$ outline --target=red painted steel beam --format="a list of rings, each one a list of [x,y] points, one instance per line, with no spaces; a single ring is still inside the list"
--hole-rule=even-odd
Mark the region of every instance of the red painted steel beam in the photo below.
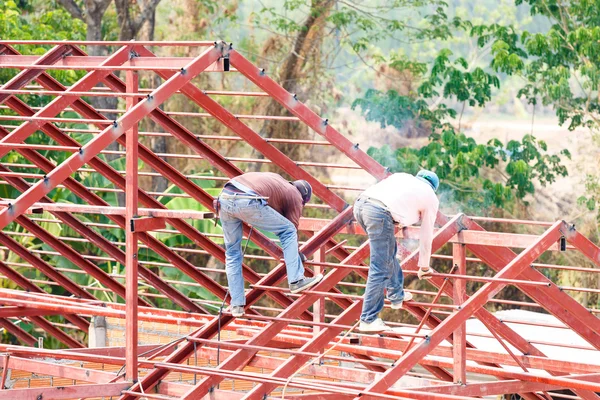
[[[146,231],[151,230],[164,229],[164,218],[187,219],[193,219],[197,220],[214,218],[214,212],[207,212],[187,210],[174,210],[150,208],[140,208],[134,222],[140,222]],[[126,215],[126,207],[85,205],[81,204],[40,202],[36,202],[27,210],[26,214],[38,214],[43,211],[56,212],[63,212],[87,214],[110,215]],[[0,175],[8,178],[23,174],[6,169],[9,172]],[[0,206],[7,206],[10,202],[2,199]],[[142,218],[142,216],[148,216],[148,218]],[[148,224],[148,230],[144,227]]]
[[[311,237],[300,249],[305,255],[309,256],[313,253],[333,236],[352,219],[352,208],[348,207],[344,212],[337,216],[327,228]],[[223,328],[236,319],[227,313],[221,319],[220,324],[217,318],[189,337],[207,339],[211,338],[217,334],[219,326]],[[166,374],[167,370],[159,369],[152,370],[137,384],[133,386],[132,391],[140,390],[138,386],[143,385],[144,390],[148,390],[155,386]],[[285,276],[285,266],[281,264],[276,267],[258,283],[262,286],[273,286]],[[176,352],[171,355],[166,361],[172,363],[180,363],[188,359],[195,349],[195,347],[190,341],[184,345]],[[257,301],[263,294],[265,290],[259,289],[253,289],[246,295],[246,304],[248,308]],[[280,317],[288,317],[289,310],[296,308],[300,305],[299,316],[309,307],[303,302],[298,300],[288,307]],[[315,290],[323,289],[326,287],[333,288],[334,283],[328,283],[324,287],[323,283],[325,279],[315,286]],[[286,323],[278,322],[272,322],[266,327],[277,324],[280,331]],[[262,343],[256,343],[253,339],[247,343],[253,345],[262,345]],[[123,396],[122,400],[134,398],[130,396]],[[302,296],[305,298],[312,298],[314,303],[314,295],[312,296]],[[346,269],[341,275],[349,273]],[[359,254],[365,251],[363,249]]]
[[[30,307],[10,307],[7,306],[0,308],[0,318],[17,317],[42,316],[53,315],[54,313],[39,309]]]
[[[515,285],[528,296],[576,332],[596,349],[600,349],[600,320],[593,315],[584,307],[538,271],[532,268],[528,268],[521,272],[519,278],[537,282],[543,282],[549,284],[547,288],[530,287],[522,285]],[[515,258],[515,253],[509,249],[503,248],[491,249],[485,246],[467,245],[468,249],[488,265],[496,271],[500,270],[509,262]],[[484,230],[478,224],[466,217],[463,221],[468,229],[479,231]],[[565,237],[569,237],[569,228],[564,224],[560,231]]]
[[[538,375],[522,372],[512,371],[498,368],[479,366],[469,366],[470,372],[489,375],[511,379],[518,379],[526,382],[543,383],[560,386],[564,389],[573,390],[583,390],[595,392],[600,392],[600,374],[596,373],[579,376],[555,377],[544,375]],[[428,360],[431,365],[435,365],[444,366],[448,364],[446,361]]]
[[[229,53],[229,58],[232,65],[238,69],[238,71],[271,96],[297,117],[364,169],[379,180],[385,178],[390,172],[360,149],[358,145],[352,143],[329,124],[297,99],[295,95],[288,92],[280,85],[264,73],[264,70],[259,69],[248,60],[232,48]]]
[[[525,391],[529,392],[544,391],[561,390],[564,388],[559,385],[553,385],[545,383],[529,382],[518,380],[504,380],[497,382],[473,383],[465,385],[440,385],[416,388],[410,388],[419,391],[431,393],[448,394],[459,396],[486,396],[515,393],[519,391]],[[577,376],[571,376],[571,378],[594,382],[600,381],[598,374],[594,374],[594,376],[587,376],[583,375]]]
[[[4,289],[0,289],[0,303],[18,306],[28,307],[33,306],[51,311],[74,313],[93,316],[102,316],[118,318],[125,318],[126,314],[126,308],[115,303],[111,303],[109,308],[105,302],[98,301],[97,304],[80,304],[70,301],[59,301],[55,298],[13,290]],[[212,315],[208,314],[198,316],[184,312],[169,310],[154,309],[149,307],[143,307],[139,319],[144,321],[155,322],[188,326],[203,326],[207,323],[207,319],[212,319]]]
[[[101,355],[106,356],[119,357],[124,358],[126,349],[123,345],[122,347],[101,347],[81,349],[67,349],[62,351],[77,353],[82,353],[92,355]],[[159,351],[158,350],[166,348],[166,346],[162,345],[151,345],[142,345],[138,346],[139,350],[144,353],[148,352],[147,355],[151,355],[153,350]]]
[[[471,245],[477,245],[499,247],[522,248],[526,248],[537,239],[537,235],[496,232],[490,232],[482,230],[477,230],[471,231],[467,230],[463,230],[460,235],[451,238],[450,243],[457,243]],[[316,218],[305,218],[300,221],[299,229],[307,231],[320,230],[329,220]],[[400,239],[407,239],[418,240],[420,237],[420,227],[414,226],[396,228],[396,237]],[[342,233],[347,233],[361,235],[367,235],[360,226],[356,225],[345,229]],[[555,251],[561,250],[557,242],[548,249]]]
[[[79,398],[87,398],[96,397],[100,394],[103,396],[119,396],[121,392],[129,387],[130,383],[105,383],[103,384],[95,384],[72,386],[61,386],[42,388],[12,389],[2,392],[2,400],[57,400]]]
[[[10,333],[22,342],[30,346],[35,346],[37,343],[37,339],[21,328],[12,323],[11,321],[6,319],[0,318],[0,327],[4,329]]]
[[[395,366],[390,369],[379,379],[374,382],[367,390],[368,392],[383,393],[396,381],[407,372],[422,358],[426,355],[480,308],[506,285],[500,283],[490,282],[484,286],[466,301],[460,310],[443,321],[431,334],[428,340],[423,341],[403,355]],[[538,241],[520,254],[497,274],[497,277],[506,278],[513,278],[517,276],[542,254],[547,248],[560,237],[560,229],[564,223],[561,221],[557,222],[541,236]]]
[[[466,384],[466,324],[462,323],[453,333],[454,364],[453,373],[454,383],[459,383]],[[453,263],[459,274],[466,275],[466,252],[465,245],[459,244],[453,244]],[[453,300],[455,305],[461,305],[466,299],[466,282],[460,279],[454,282],[453,289]]]
[[[128,112],[121,116],[113,125],[106,128],[82,147],[79,153],[74,154],[47,175],[46,179],[37,182],[15,200],[12,206],[6,209],[0,210],[0,229],[5,227],[34,203],[70,176],[72,172],[76,170],[91,160],[103,149],[120,137],[124,132],[161,104],[173,93],[181,88],[186,83],[199,74],[222,54],[222,50],[216,46],[205,51],[177,74],[157,88],[153,93],[136,105]],[[23,140],[31,130],[24,127],[31,126],[26,123],[6,136],[0,143],[8,143]],[[60,111],[61,107],[70,105],[73,101],[59,101],[66,97],[61,97],[52,102],[37,114],[47,114]],[[116,52],[114,58],[118,59],[123,49]],[[3,153],[0,146],[0,156]],[[114,59],[112,56],[106,61]]]
[[[157,393],[165,395],[174,396],[178,397],[185,393],[192,385],[182,383],[174,382],[162,381],[157,387]],[[204,397],[200,400],[239,400],[243,395],[243,393],[239,392],[232,391],[220,389],[215,389],[211,394]]]
[[[47,293],[31,282],[25,277],[21,274],[8,266],[2,262],[0,262],[0,272],[9,279],[20,287],[24,289],[29,292],[36,293]],[[64,317],[76,325],[85,332],[88,332],[89,326],[89,322],[86,320],[74,314],[70,314],[60,313],[66,316]]]
[[[127,172],[126,177],[126,226],[125,230],[126,244],[126,333],[126,377],[128,381],[135,383],[138,379],[138,309],[137,305],[138,289],[138,261],[137,257],[138,247],[138,235],[134,228],[134,218],[138,213],[138,126],[136,122],[126,133],[126,168]],[[139,78],[137,72],[127,71],[126,76],[127,92],[138,91]],[[138,102],[136,98],[127,97],[126,102],[127,111],[131,111]]]
[[[573,228],[564,232],[566,240],[570,243],[598,267],[600,267],[600,248],[572,227]]]
[[[117,376],[114,372],[107,372],[89,368],[85,368],[62,364],[53,363],[41,360],[29,359],[11,356],[9,362],[9,367],[15,370],[30,372],[35,374],[66,378],[81,381],[93,383],[113,383]],[[6,359],[7,356],[0,356]]]
[[[526,382],[519,380],[503,380],[496,382],[472,383],[465,385],[443,385],[420,388],[413,388],[416,390],[429,393],[450,394],[457,396],[490,396],[515,393],[525,391],[529,392],[555,390],[562,390],[562,386],[551,385],[532,382]]]
[[[5,355],[7,356],[1,356],[5,359],[2,360],[3,367],[2,374],[0,381],[0,390],[6,389],[5,388],[6,378],[7,378],[9,367],[9,363],[10,355]]]
[[[340,367],[332,365],[322,364],[317,364],[313,363],[303,370],[303,374],[344,381],[350,381],[366,384],[370,383],[377,376],[376,372],[360,369],[348,367]],[[277,357],[273,357],[260,355],[256,355],[247,366],[272,370],[276,369],[287,360]],[[217,350],[213,344],[209,346],[204,346],[197,351],[197,355],[201,359],[213,361],[217,359]],[[220,357],[227,357],[234,353],[234,350],[219,349]],[[192,388],[192,386],[188,386],[188,390]],[[241,394],[241,398],[247,394]]]
[[[32,65],[52,65],[72,53],[72,46],[61,44],[52,48],[40,57],[35,56],[36,60],[32,62]],[[23,70],[10,80],[1,86],[0,90],[8,90],[19,89],[26,85],[33,80],[43,72],[43,70]],[[10,94],[0,93],[0,104],[4,103],[7,98],[11,96]],[[1,49],[4,46],[0,46]]]
[[[0,233],[0,243],[9,248],[13,252],[21,258],[26,261],[48,277],[61,285],[66,290],[70,293],[77,296],[88,299],[96,299],[84,289],[80,289],[79,285],[67,277],[58,272],[50,265],[46,262],[30,253],[27,249],[10,237],[3,233]]]
[[[44,318],[34,316],[29,318],[31,321],[46,331],[49,335],[53,336],[62,343],[68,347],[75,348],[82,348],[87,347],[66,333]]]
[[[125,71],[151,71],[153,67],[162,70],[179,70],[194,59],[191,57],[161,57],[157,58],[135,57],[130,60],[125,62],[115,69]],[[70,55],[53,64],[47,70],[67,70],[71,69],[98,70],[107,70],[108,68],[100,64],[107,58],[102,56],[90,56],[86,57]],[[47,69],[35,64],[36,56],[23,55],[19,57],[8,55],[0,56],[0,68],[16,68],[37,71]],[[223,66],[221,61],[217,61],[207,68],[206,72],[224,72]],[[110,93],[94,90],[97,88],[92,88],[94,94],[107,95]],[[126,45],[143,45],[137,42],[130,42]],[[143,97],[142,93],[139,97]]]
[[[49,45],[62,44],[82,45],[101,46],[111,46],[126,45],[134,43],[141,45],[179,47],[204,47],[211,46],[217,42],[211,41],[110,41],[68,40],[0,40],[0,45],[15,44]]]
[[[131,220],[130,229],[134,232],[144,232],[155,231],[161,229],[166,229],[166,223],[164,218],[148,217],[146,218],[132,218]]]

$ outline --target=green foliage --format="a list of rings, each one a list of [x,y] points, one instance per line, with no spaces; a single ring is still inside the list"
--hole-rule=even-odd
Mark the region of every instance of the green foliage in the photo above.
[[[372,121],[379,122],[382,128],[388,126],[393,126],[399,129],[403,127],[408,121],[416,121],[420,123],[427,120],[439,120],[448,115],[455,115],[454,110],[448,109],[440,109],[435,113],[429,112],[428,105],[423,99],[416,99],[410,96],[402,96],[392,89],[385,93],[372,89],[368,89],[363,98],[356,99],[352,105],[352,109],[360,107],[367,120]]]
[[[492,66],[502,72],[520,75],[527,81],[518,94],[534,104],[540,99],[543,105],[551,105],[555,108],[560,124],[568,123],[570,131],[581,126],[597,128],[600,121],[597,116],[600,105],[596,93],[600,84],[600,72],[598,68],[600,60],[600,28],[597,24],[600,20],[597,2],[579,0],[567,2],[552,0],[516,0],[515,5],[528,4],[532,15],[546,17],[553,25],[545,32],[534,33],[523,29],[519,34],[513,27],[493,25],[487,27],[483,26],[473,30],[474,35],[486,32],[486,40],[494,40]]]
[[[429,76],[423,78],[415,93],[401,95],[391,89],[385,94],[373,89],[369,89],[362,98],[357,99],[352,103],[352,108],[360,107],[367,120],[379,122],[382,127],[390,125],[400,129],[408,121],[412,121],[418,126],[429,124],[434,128],[442,128],[446,119],[456,117],[456,111],[446,106],[443,102],[439,102],[432,108],[427,100],[439,97],[445,100],[453,100],[473,106],[484,106],[491,98],[493,88],[497,88],[501,85],[498,76],[487,72],[478,67],[471,69],[464,57],[458,57],[452,60],[452,51],[443,48],[433,60]],[[400,62],[396,59],[393,63],[395,68],[406,66],[418,77],[423,74],[423,63]]]
[[[490,68],[479,66],[463,57],[454,55],[450,49],[442,48],[431,61],[428,75],[422,64],[404,59],[393,59],[394,68],[410,72],[418,84],[414,91],[402,95],[391,89],[385,93],[372,89],[353,102],[352,108],[359,107],[367,120],[378,122],[382,127],[393,126],[400,129],[409,122],[419,128],[428,128],[431,133],[428,144],[420,149],[404,148],[393,150],[386,146],[380,149],[369,148],[369,153],[393,171],[415,173],[421,168],[433,169],[441,178],[442,191],[450,202],[457,203],[459,208],[478,211],[511,206],[516,200],[526,204],[526,196],[535,193],[535,181],[544,186],[555,181],[558,176],[567,176],[567,170],[561,163],[561,157],[571,158],[566,149],[557,154],[548,154],[546,143],[526,134],[521,141],[513,140],[505,144],[494,138],[485,144],[479,144],[450,125],[449,121],[457,117],[457,112],[448,104],[454,104],[483,107],[491,101],[493,91],[501,86],[499,73],[517,73],[524,70],[527,53],[519,44],[520,38],[514,28],[498,25],[474,25],[469,21],[464,21],[456,27],[466,30],[477,39],[477,44],[482,47],[491,43],[490,50],[493,56]]]
[[[578,200],[578,204],[583,207],[590,211],[593,211],[597,209],[598,203],[600,200],[600,179],[597,175],[587,174],[585,184],[587,194],[579,197]],[[598,212],[597,217],[597,222],[600,226],[600,212]]]
[[[526,81],[517,93],[531,104],[541,103],[553,107],[561,125],[565,123],[570,131],[582,126],[597,131],[600,127],[600,98],[598,94],[600,86],[600,10],[598,1],[580,0],[565,2],[557,0],[515,0],[515,5],[528,5],[531,15],[546,18],[551,24],[548,30],[540,32],[533,32],[523,29],[519,32],[515,27],[498,25],[482,26],[473,29],[473,33],[484,37],[480,45],[489,40],[493,40],[493,59],[491,65],[496,70],[522,77]],[[580,203],[590,209],[594,209],[599,199],[594,181],[598,178],[588,177],[586,184],[588,195],[580,197]]]
[[[566,176],[567,170],[560,162],[560,156],[546,154],[546,143],[527,134],[521,141],[510,141],[504,146],[498,139],[492,139],[485,144],[477,144],[474,139],[450,129],[446,129],[439,134],[435,133],[431,135],[429,144],[419,149],[406,147],[393,150],[388,146],[379,149],[371,147],[367,153],[394,172],[404,172],[416,174],[421,167],[435,171],[441,179],[440,192],[446,202],[456,203],[462,211],[473,210],[491,210],[491,207],[504,207],[514,199],[524,200],[527,195],[534,192],[533,182],[537,181],[544,186],[554,181],[557,176]],[[500,181],[492,179],[491,170],[500,170],[504,179]],[[565,151],[560,154],[570,158],[570,154]]]
[[[443,99],[455,99],[460,102],[466,102],[471,106],[482,106],[491,99],[491,92],[494,87],[499,88],[500,82],[498,77],[489,73],[485,72],[482,68],[476,67],[471,71],[467,61],[462,57],[458,57],[453,62],[450,58],[453,53],[447,49],[442,49],[434,60],[430,75],[420,86],[418,90],[419,94],[425,98],[429,98],[440,96],[439,89],[441,88]]]
[[[62,40],[66,39],[75,40],[85,40],[85,24],[81,21],[73,18],[64,10],[60,8],[46,11],[38,14],[24,14],[14,0],[0,0],[0,38],[7,39],[32,40]],[[62,83],[71,84],[83,76],[83,72],[78,72],[70,70],[54,70],[49,73]],[[42,55],[52,46],[16,45],[15,49],[24,54]],[[38,106],[46,103],[51,99],[47,96],[19,96],[31,106]],[[0,69],[0,82],[5,82],[12,78],[19,71],[10,69]]]
[[[85,37],[85,24],[81,21],[77,19],[73,19],[66,11],[60,8],[45,11],[40,14],[24,14],[14,0],[0,0],[0,37],[5,39],[36,40],[43,40],[47,39],[60,40],[66,39],[73,40],[83,40]],[[32,46],[18,46],[23,49],[32,49]],[[36,53],[43,54],[44,49],[38,49]]]

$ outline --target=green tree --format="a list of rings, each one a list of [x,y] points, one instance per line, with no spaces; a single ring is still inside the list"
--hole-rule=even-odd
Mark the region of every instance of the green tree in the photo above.
[[[550,24],[549,29],[539,32],[534,32],[509,26],[492,25],[474,27],[474,33],[482,35],[480,45],[488,41],[493,41],[493,56],[492,67],[498,71],[516,75],[525,80],[518,94],[534,105],[539,103],[553,107],[561,125],[567,125],[570,131],[583,126],[592,132],[595,142],[599,144],[600,112],[600,27],[600,5],[599,1],[581,0],[566,1],[554,0],[515,0],[515,5],[528,6],[531,15],[546,19]],[[598,187],[598,176],[592,173],[587,176],[586,183],[588,194],[579,198],[580,202],[590,209],[594,209],[600,198]],[[597,218],[600,225],[600,211]]]
[[[421,168],[431,169],[440,176],[446,204],[453,204],[462,211],[493,212],[500,209],[510,212],[515,200],[527,205],[525,197],[534,193],[534,181],[544,186],[555,181],[557,176],[567,176],[567,170],[561,163],[561,156],[571,157],[566,149],[557,154],[548,154],[546,143],[530,135],[525,135],[521,141],[512,140],[505,144],[495,138],[484,144],[479,144],[472,138],[466,137],[460,130],[460,119],[464,105],[484,107],[491,99],[493,88],[500,88],[500,79],[496,71],[479,67],[471,68],[464,57],[454,57],[450,50],[442,48],[429,69],[425,63],[399,59],[389,64],[394,68],[404,70],[409,69],[420,83],[414,92],[403,95],[392,89],[385,93],[372,89],[367,91],[364,97],[355,100],[352,107],[361,109],[367,120],[379,122],[382,127],[391,126],[401,129],[410,121],[429,133],[429,143],[418,150],[407,147],[393,150],[388,147],[369,149],[369,153],[393,171],[415,173]],[[457,113],[451,104],[462,104],[461,113]],[[458,129],[449,122],[458,116]]]
[[[297,0],[286,0],[281,3],[274,3],[252,13],[251,17],[257,30],[267,27],[272,35],[265,41],[259,60],[263,63],[267,61],[276,79],[287,90],[298,95],[300,100],[319,107],[322,114],[333,101],[334,86],[338,72],[334,66],[337,62],[357,61],[366,63],[365,58],[376,46],[390,41],[403,43],[447,38],[455,25],[460,25],[460,20],[451,18],[446,13],[447,2],[439,0],[380,0],[369,2],[346,0],[313,0],[309,2]],[[261,129],[264,136],[279,138],[298,138],[304,133],[303,128],[294,122],[284,121],[265,121]],[[259,105],[266,115],[285,116],[290,114],[275,101]],[[282,144],[277,146],[293,159],[299,158],[299,146]]]

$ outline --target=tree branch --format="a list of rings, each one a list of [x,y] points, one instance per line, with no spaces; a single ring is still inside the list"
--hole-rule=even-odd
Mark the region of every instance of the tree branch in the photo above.
[[[140,12],[137,16],[133,22],[132,26],[136,36],[143,24],[149,19],[150,19],[156,8],[161,0],[149,0],[145,2],[138,1],[139,6],[140,8]]]
[[[84,20],[83,12],[82,11],[78,5],[76,4],[74,0],[58,0],[59,4],[64,8],[75,18],[82,20]]]

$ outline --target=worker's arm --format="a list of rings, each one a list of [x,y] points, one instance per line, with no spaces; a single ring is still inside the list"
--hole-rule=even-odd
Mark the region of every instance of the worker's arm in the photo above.
[[[419,268],[426,268],[430,266],[430,262],[432,246],[433,232],[439,204],[434,194],[433,197],[426,202],[425,207],[421,211],[422,215],[422,219],[420,232],[420,236],[419,259],[418,264]]]

